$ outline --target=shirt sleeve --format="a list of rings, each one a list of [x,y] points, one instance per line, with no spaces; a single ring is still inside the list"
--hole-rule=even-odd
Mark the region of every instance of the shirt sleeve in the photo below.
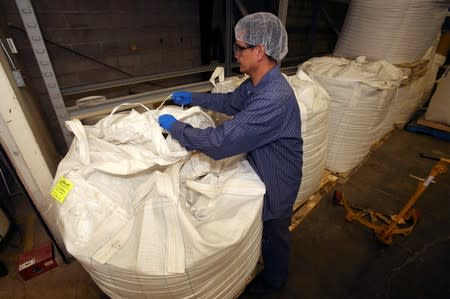
[[[227,114],[228,115],[234,115],[242,110],[243,104],[245,97],[244,90],[246,89],[241,86],[236,89],[232,92],[226,93],[192,93],[192,105],[199,106],[211,110]]]
[[[210,128],[202,129],[194,128],[188,124],[178,121],[173,124],[170,133],[183,146],[190,150],[197,150],[217,160],[238,154],[248,152],[274,141],[278,139],[282,122],[281,109],[271,100],[262,98],[253,100],[251,104],[243,111],[237,113],[233,119],[225,121],[222,125],[216,128]]]

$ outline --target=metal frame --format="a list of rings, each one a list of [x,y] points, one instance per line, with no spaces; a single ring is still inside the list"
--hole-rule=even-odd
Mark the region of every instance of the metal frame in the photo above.
[[[120,79],[107,81],[98,83],[62,88],[61,91],[64,96],[96,91],[99,90],[124,86],[152,81],[157,80],[166,79],[191,75],[212,71],[214,70],[216,66],[224,66],[221,64],[216,65],[208,65],[189,69],[180,71],[175,71],[155,74],[143,76],[138,76],[130,78]]]
[[[282,22],[285,27],[286,25],[288,8],[288,0],[279,0],[278,16],[279,18]]]
[[[225,32],[225,76],[229,76],[231,74],[232,54],[232,10],[233,4],[232,0],[226,0],[226,4],[225,7],[226,11],[225,13],[226,17]]]

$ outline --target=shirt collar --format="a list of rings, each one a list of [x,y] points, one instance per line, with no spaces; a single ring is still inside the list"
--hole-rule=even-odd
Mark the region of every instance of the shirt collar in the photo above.
[[[281,66],[277,65],[265,74],[259,83],[255,86],[254,87],[250,84],[251,85],[251,89],[254,91],[265,86],[266,85],[270,82],[276,77],[277,77],[280,72],[280,67]]]

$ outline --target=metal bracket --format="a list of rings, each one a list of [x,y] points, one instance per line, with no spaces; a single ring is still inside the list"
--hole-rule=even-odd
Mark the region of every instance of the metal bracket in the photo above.
[[[17,69],[12,58],[4,45],[2,40],[0,40],[0,45],[5,54],[9,61],[12,69],[12,73],[18,87],[24,87],[25,85],[25,83],[21,73],[19,69]]]

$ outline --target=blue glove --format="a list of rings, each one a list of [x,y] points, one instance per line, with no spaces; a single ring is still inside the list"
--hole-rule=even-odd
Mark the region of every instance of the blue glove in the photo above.
[[[169,114],[162,114],[164,115],[160,115],[158,119],[159,125],[163,128],[168,131],[170,131],[171,127],[172,127],[173,123],[177,121],[175,117]]]
[[[178,92],[174,92],[172,95],[173,102],[178,105],[187,105],[191,104],[192,100],[192,92],[180,91]]]

